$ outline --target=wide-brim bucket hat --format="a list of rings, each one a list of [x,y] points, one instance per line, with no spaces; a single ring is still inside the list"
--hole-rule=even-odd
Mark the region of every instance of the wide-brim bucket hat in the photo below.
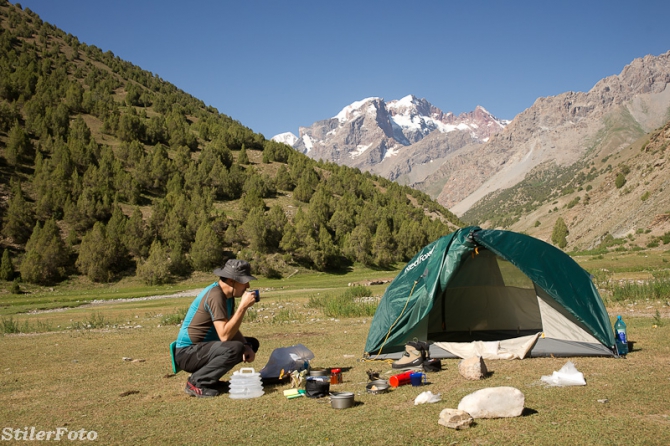
[[[228,278],[236,281],[240,283],[247,283],[252,280],[256,280],[256,277],[251,275],[251,265],[246,261],[238,259],[229,259],[222,268],[218,268],[213,271],[213,274],[222,278]]]

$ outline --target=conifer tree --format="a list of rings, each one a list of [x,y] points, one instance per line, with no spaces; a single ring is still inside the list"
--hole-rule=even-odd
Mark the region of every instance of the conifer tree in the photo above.
[[[332,238],[330,234],[324,225],[322,225],[319,230],[319,235],[318,242],[319,250],[323,253],[325,266],[324,268],[337,266],[339,255],[340,254],[339,249],[333,242]]]
[[[314,268],[320,271],[324,271],[327,266],[327,262],[326,255],[320,248],[318,241],[313,238],[314,237],[309,236],[305,242],[305,249],[299,252],[301,256],[309,260],[313,264]]]
[[[194,268],[199,271],[207,271],[221,263],[223,256],[223,248],[221,242],[212,229],[210,223],[203,223],[196,233],[195,240],[191,247],[191,260]]]
[[[110,255],[112,259],[112,268],[113,272],[119,272],[128,266],[129,260],[129,253],[125,244],[126,230],[128,219],[120,208],[118,204],[114,204],[112,215],[106,226],[107,242]]]
[[[83,103],[83,95],[84,91],[81,85],[78,81],[73,81],[75,82],[71,82],[67,90],[65,98],[65,104],[68,108],[71,113],[77,113],[82,111]]]
[[[378,225],[373,242],[372,253],[374,257],[374,262],[379,266],[384,268],[389,266],[394,262],[393,247],[394,244],[389,226],[385,219],[382,219]]]
[[[311,197],[307,213],[307,218],[311,226],[316,230],[322,226],[327,225],[332,215],[331,207],[332,194],[328,188],[323,184],[319,184],[315,192]]]
[[[105,225],[101,222],[96,222],[93,227],[82,239],[78,257],[76,263],[77,268],[91,280],[95,282],[109,282],[113,277],[112,269],[114,258],[113,252],[109,249]]]
[[[399,232],[397,237],[395,237],[397,241],[397,250],[403,259],[408,260],[412,258],[416,252],[428,243],[426,234],[422,229],[420,223],[414,220],[405,220],[401,223]]]
[[[294,189],[295,185],[287,168],[285,165],[281,165],[277,171],[276,180],[276,187],[281,190],[287,191],[291,191]]]
[[[14,276],[14,267],[8,249],[4,249],[0,266],[0,280],[9,281],[13,280]]]
[[[185,255],[181,243],[171,242],[170,245],[169,260],[170,258],[170,268],[169,266],[170,273],[176,276],[184,277],[188,275],[191,271],[191,267],[190,263],[188,259]]]
[[[259,207],[255,207],[250,210],[242,226],[245,236],[249,243],[249,247],[253,250],[262,253],[267,252],[268,248],[268,240],[267,242],[268,229],[265,220],[263,210]]]
[[[186,223],[176,207],[174,207],[168,212],[167,219],[162,227],[160,234],[160,239],[168,245],[175,243],[179,244],[183,248],[188,248],[192,240],[192,239],[187,232]]]
[[[372,265],[373,259],[371,254],[372,246],[372,235],[366,226],[357,226],[351,233],[344,244],[345,246],[345,254],[350,259],[368,266]]]
[[[159,285],[169,282],[171,278],[170,271],[170,262],[168,249],[161,244],[159,240],[154,240],[151,246],[148,259],[137,267],[137,276],[147,284],[150,285]]]
[[[16,166],[28,151],[30,145],[28,136],[18,122],[15,122],[9,132],[8,136],[7,145],[5,151],[5,157],[9,165]]]
[[[284,229],[288,223],[288,220],[284,211],[280,205],[276,204],[271,209],[266,218],[266,224],[267,232],[265,240],[268,250],[273,251],[278,249],[284,233]]]
[[[171,160],[169,159],[166,147],[160,144],[155,147],[151,156],[150,175],[153,189],[163,191],[172,172]]]
[[[12,239],[17,243],[24,244],[30,237],[33,229],[34,221],[31,209],[25,199],[22,190],[20,181],[15,180],[11,180],[11,196],[4,219],[2,231],[3,235]]]
[[[64,275],[68,260],[68,251],[60,235],[58,227],[53,219],[48,219],[42,228],[38,221],[30,239],[26,245],[26,254],[21,264],[20,270],[22,279],[28,282],[42,284],[48,284],[58,282]]]
[[[132,256],[139,259],[147,256],[149,249],[149,238],[147,234],[147,229],[142,217],[140,209],[136,205],[130,218],[126,224],[124,238],[124,243],[130,254]]]
[[[301,240],[298,239],[297,233],[293,224],[287,223],[284,227],[284,231],[279,245],[282,250],[286,252],[296,252],[300,248],[301,244]]]
[[[264,210],[266,206],[264,201],[259,191],[255,187],[243,194],[241,203],[241,207],[244,212],[250,212],[252,209],[257,208]]]
[[[293,198],[299,202],[308,203],[311,198],[313,191],[307,180],[298,180],[297,184],[293,192]]]
[[[238,155],[237,159],[237,163],[241,165],[246,165],[250,162],[248,157],[247,152],[245,145],[242,145],[242,147]]]

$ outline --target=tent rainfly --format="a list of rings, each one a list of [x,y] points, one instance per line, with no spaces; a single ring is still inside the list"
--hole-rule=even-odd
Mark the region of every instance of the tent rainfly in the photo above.
[[[381,300],[372,321],[365,347],[365,356],[371,359],[394,359],[400,357],[406,343],[415,339],[429,341],[432,358],[467,357],[477,355],[487,358],[514,358],[552,356],[615,356],[616,350],[613,329],[602,300],[589,274],[564,252],[538,239],[514,232],[467,227],[445,236],[426,246],[409,262],[388,287]]]

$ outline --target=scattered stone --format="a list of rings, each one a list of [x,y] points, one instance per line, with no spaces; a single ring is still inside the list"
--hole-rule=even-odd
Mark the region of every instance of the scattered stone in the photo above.
[[[141,392],[138,390],[128,390],[130,391],[123,392],[120,394],[119,395],[120,397],[124,397],[135,394],[139,394]]]
[[[127,357],[123,357],[122,359],[123,361],[127,361],[128,362],[133,360],[133,358]]]
[[[482,357],[478,356],[464,359],[459,362],[458,367],[459,373],[465,378],[469,380],[480,380],[484,378],[488,373],[487,368]]]
[[[475,419],[482,418],[498,418],[517,417],[521,415],[524,409],[525,397],[521,391],[512,387],[493,387],[479,390],[466,396],[459,402],[458,409],[466,411]]]
[[[610,400],[606,399],[598,399],[597,402],[602,403],[603,403],[603,404],[608,402]]]
[[[453,409],[448,408],[441,411],[439,420],[438,421],[439,424],[453,429],[460,430],[469,428],[473,424],[473,419],[470,414],[463,410]]]

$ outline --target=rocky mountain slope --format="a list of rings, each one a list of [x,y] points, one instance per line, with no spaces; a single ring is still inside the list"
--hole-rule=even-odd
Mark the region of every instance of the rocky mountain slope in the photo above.
[[[450,112],[446,113],[424,100],[410,95],[399,100],[387,101],[380,98],[368,98],[346,106],[334,117],[300,128],[300,137],[287,133],[275,136],[273,140],[286,143],[314,159],[322,159],[372,172],[404,184],[422,180],[440,166],[442,159],[449,153],[455,151],[468,144],[480,144],[487,141],[492,135],[504,128],[507,123],[494,117],[482,107],[477,107],[474,111],[456,116]]]
[[[619,249],[636,249],[670,244],[670,178],[669,164],[670,120],[662,127],[644,135],[628,146],[592,157],[569,166],[543,165],[533,171],[520,183],[508,189],[501,189],[487,196],[465,214],[465,218],[484,222],[484,226],[501,226],[516,231],[522,231],[551,243],[553,229],[559,217],[565,222],[569,232],[566,239],[568,250]]]
[[[452,210],[458,215],[462,215],[489,193],[518,184],[532,171],[542,165],[569,166],[583,159],[617,152],[645,134],[663,125],[669,119],[670,88],[666,88],[670,80],[670,52],[657,57],[648,56],[634,61],[619,74],[602,79],[588,92],[569,92],[553,97],[540,98],[529,108],[517,116],[506,128],[483,145],[466,147],[451,155],[437,171],[415,186],[437,197],[439,202]]]

